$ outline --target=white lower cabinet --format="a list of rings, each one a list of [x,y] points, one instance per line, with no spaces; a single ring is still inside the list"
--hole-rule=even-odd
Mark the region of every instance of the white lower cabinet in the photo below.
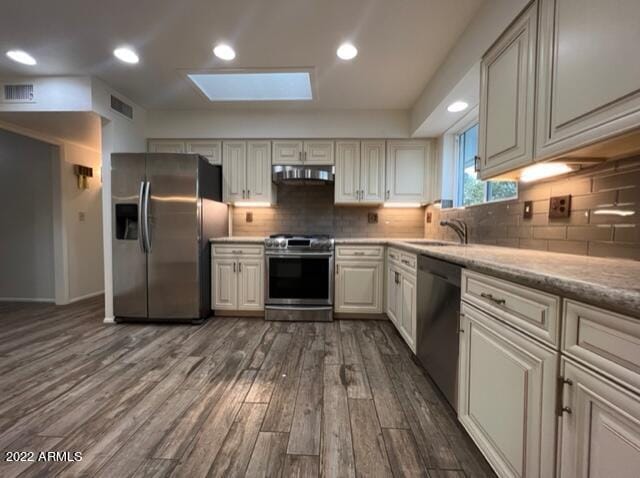
[[[336,313],[367,314],[382,314],[384,296],[383,289],[384,285],[383,280],[384,259],[382,253],[382,248],[378,246],[368,247],[338,246],[335,273],[335,304],[334,309]]]
[[[386,313],[411,350],[415,353],[417,325],[417,278],[415,268],[416,259],[415,255],[402,252],[395,249],[388,249],[387,254],[386,281]]]
[[[386,271],[386,313],[388,317],[397,328],[399,327],[398,323],[399,321],[401,298],[400,299],[401,288],[397,286],[398,282],[398,268],[392,264],[388,264]]]
[[[458,417],[462,424],[499,476],[506,477],[551,477],[555,474],[557,378],[559,352],[539,343],[493,317],[463,303],[461,317],[460,346],[458,388]]]
[[[264,261],[262,250],[256,251],[256,247],[246,248],[235,246],[217,246],[213,249],[212,268],[212,310],[264,311]]]
[[[640,475],[640,397],[622,387],[575,363],[569,359],[563,358],[562,363],[563,389],[563,408],[560,438],[560,451],[559,476],[564,478],[587,477],[599,477],[634,478]]]
[[[263,267],[264,261],[261,259],[242,259],[238,261],[238,310],[262,310],[264,306],[263,303],[264,290],[263,275]]]
[[[226,258],[222,259],[214,259],[212,265],[212,309],[235,309],[237,304],[237,290],[236,269],[237,267],[235,258]]]

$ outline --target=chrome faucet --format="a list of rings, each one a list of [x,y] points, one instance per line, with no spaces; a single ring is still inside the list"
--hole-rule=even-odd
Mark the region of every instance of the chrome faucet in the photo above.
[[[450,220],[442,220],[440,223],[441,226],[447,226],[454,230],[458,236],[461,244],[468,244],[468,232],[466,223],[464,221],[456,219],[452,219]]]

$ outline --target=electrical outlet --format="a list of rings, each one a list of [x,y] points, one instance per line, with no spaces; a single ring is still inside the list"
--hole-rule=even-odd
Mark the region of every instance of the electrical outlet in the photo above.
[[[426,223],[431,223],[432,221],[432,212],[428,211],[426,215]]]
[[[251,212],[246,212],[246,216],[245,216],[247,224],[248,223],[252,223],[253,221],[253,213]]]
[[[564,196],[558,196],[550,198],[549,209],[549,218],[562,218],[569,217],[570,213],[571,203],[571,195],[566,195]]]
[[[376,213],[368,213],[368,223],[371,224],[377,224],[378,222],[378,214]]]
[[[531,219],[533,215],[533,201],[525,201],[524,203],[523,216],[524,219]]]
[[[78,213],[78,218],[79,222],[84,222],[86,218],[86,216],[85,212],[82,212],[82,211]]]

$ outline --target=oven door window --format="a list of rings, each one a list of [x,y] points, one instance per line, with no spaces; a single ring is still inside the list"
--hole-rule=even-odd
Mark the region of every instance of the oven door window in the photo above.
[[[329,259],[325,257],[312,257],[306,258],[294,257],[269,257],[269,299],[311,300],[316,299],[324,301],[329,300],[329,284],[330,280]]]

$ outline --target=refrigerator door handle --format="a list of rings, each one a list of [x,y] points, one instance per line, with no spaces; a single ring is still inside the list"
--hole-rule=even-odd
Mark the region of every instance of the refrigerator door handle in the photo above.
[[[146,242],[144,237],[145,233],[145,229],[143,223],[143,209],[145,186],[145,181],[141,181],[138,199],[138,234],[139,244],[142,252],[145,253],[146,251],[145,247]]]
[[[146,180],[146,185],[144,195],[143,211],[144,225],[144,237],[146,252],[151,254],[151,242],[149,222],[149,209],[150,187],[150,182]]]

